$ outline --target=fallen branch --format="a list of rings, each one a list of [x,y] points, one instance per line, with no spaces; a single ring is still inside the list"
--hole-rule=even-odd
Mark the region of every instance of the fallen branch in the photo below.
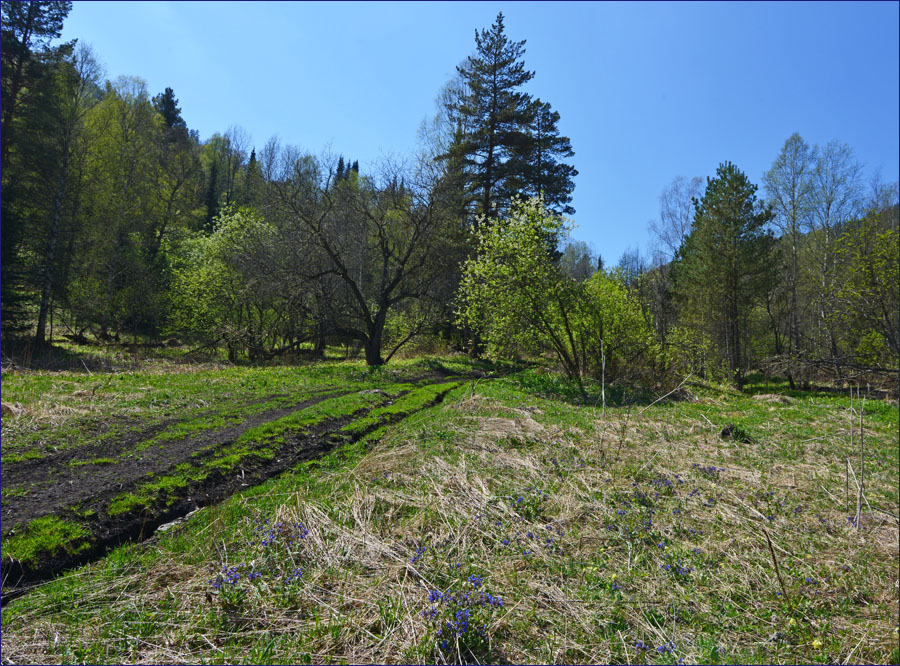
[[[639,412],[637,416],[639,416],[645,412],[648,409],[654,405],[680,389],[693,375],[688,375],[679,385],[664,395],[660,397],[655,400],[650,404],[646,406]]]
[[[772,543],[767,530],[764,526],[762,529],[768,545],[775,569],[778,580],[786,600],[791,600],[784,585],[777,559]]]

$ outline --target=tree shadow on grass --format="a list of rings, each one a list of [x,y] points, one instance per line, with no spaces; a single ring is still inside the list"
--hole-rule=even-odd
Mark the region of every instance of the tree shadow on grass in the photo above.
[[[791,388],[787,377],[767,376],[762,373],[751,373],[745,377],[744,393],[748,395],[767,394],[777,394],[800,399],[812,397],[825,398],[838,396],[849,397],[851,389],[847,387],[817,385],[813,384],[806,388]],[[860,388],[860,396],[869,399],[897,399],[897,389],[876,387],[864,384]],[[856,387],[854,386],[854,397]]]
[[[53,345],[36,346],[30,341],[4,341],[2,352],[2,367],[4,371],[28,369],[34,370],[98,372],[120,371],[134,369],[140,366],[139,360],[128,357],[118,345],[79,345],[70,347]]]
[[[600,407],[603,403],[603,391],[599,382],[588,380],[584,381],[583,391],[577,382],[560,373],[544,371],[525,371],[517,375],[514,380],[524,392],[540,397],[549,398],[577,406]],[[664,392],[654,391],[648,387],[616,383],[607,385],[605,389],[607,407],[646,406],[657,400]],[[684,399],[680,394],[674,394],[666,399],[672,401]]]

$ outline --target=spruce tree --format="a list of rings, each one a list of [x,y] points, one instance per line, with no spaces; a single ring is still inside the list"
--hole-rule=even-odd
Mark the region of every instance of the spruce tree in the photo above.
[[[71,53],[74,41],[51,48],[50,42],[60,36],[64,20],[71,9],[72,2],[3,1],[0,5],[0,97],[3,101],[0,116],[0,175],[2,179],[2,195],[0,205],[0,301],[2,305],[2,334],[4,338],[24,333],[28,326],[26,275],[22,246],[33,236],[34,218],[42,208],[36,205],[33,189],[47,185],[34,162],[27,159],[25,154],[37,152],[43,161],[46,157],[43,152],[31,150],[42,138],[34,127],[44,121],[48,110],[42,90],[49,85],[60,59]]]
[[[167,87],[164,92],[157,95],[153,98],[153,105],[157,112],[161,114],[165,122],[167,128],[172,129],[179,128],[186,131],[187,127],[186,123],[181,116],[181,109],[177,106],[178,102],[171,87]]]
[[[7,167],[8,153],[11,143],[13,124],[21,97],[45,71],[35,60],[35,54],[49,50],[49,41],[60,36],[64,20],[71,9],[72,2],[32,1],[25,2],[2,1],[2,26],[0,30],[0,40],[2,44],[0,51],[0,90],[3,98],[2,127],[0,139],[3,169]],[[74,43],[65,46],[72,47]]]
[[[264,180],[261,168],[256,156],[255,149],[252,149],[246,170],[244,182],[244,191],[241,203],[245,205],[254,206],[259,206],[264,184]]]
[[[460,126],[468,129],[451,148],[447,158],[461,157],[467,176],[467,188],[475,199],[477,212],[491,218],[508,208],[517,181],[515,177],[528,150],[529,140],[527,130],[532,114],[531,97],[519,89],[534,77],[534,73],[526,69],[523,60],[525,40],[513,42],[505,35],[502,12],[489,30],[475,31],[476,54],[467,58],[465,64],[457,69],[466,87],[466,93],[460,101],[451,103],[449,110]]]
[[[722,359],[739,389],[742,385],[748,321],[751,309],[766,292],[771,275],[774,240],[766,226],[773,217],[771,208],[763,206],[756,196],[757,187],[733,164],[727,162],[720,165],[714,178],[708,178],[706,191],[701,200],[695,200],[695,217],[692,230],[680,248],[677,287],[691,313],[694,326],[717,343],[717,347],[725,352]]]
[[[529,127],[530,143],[527,159],[523,169],[525,176],[525,191],[530,196],[542,196],[546,208],[558,214],[573,215],[575,211],[571,204],[571,193],[574,188],[573,178],[579,173],[575,168],[559,159],[574,156],[569,137],[560,136],[558,128],[560,114],[553,110],[550,104],[536,99],[533,108],[533,118]]]
[[[559,116],[547,103],[536,100],[520,89],[534,77],[534,72],[527,70],[524,63],[525,41],[513,42],[504,33],[503,15],[501,12],[489,30],[475,31],[476,53],[457,69],[462,83],[462,94],[451,98],[446,104],[450,121],[457,125],[454,139],[446,154],[441,156],[452,170],[463,175],[460,199],[469,202],[469,213],[496,218],[508,209],[514,196],[543,194],[548,208],[557,213],[573,214],[574,210],[569,206],[576,170],[561,160],[574,155],[568,138],[560,136],[557,127]]]

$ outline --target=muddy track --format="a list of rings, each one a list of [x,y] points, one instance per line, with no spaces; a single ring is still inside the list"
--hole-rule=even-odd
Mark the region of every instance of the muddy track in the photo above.
[[[97,559],[113,548],[124,543],[149,538],[159,526],[182,517],[198,508],[219,502],[235,493],[292,469],[300,462],[318,457],[341,445],[356,441],[379,427],[402,420],[416,412],[439,403],[457,384],[453,384],[428,403],[411,412],[394,414],[362,432],[354,432],[352,436],[340,431],[344,426],[368,414],[371,410],[390,404],[407,392],[394,396],[393,400],[337,418],[328,419],[283,439],[271,459],[248,456],[237,469],[225,470],[213,469],[202,481],[194,481],[158,499],[151,506],[113,516],[106,514],[111,498],[139,485],[153,468],[162,471],[174,468],[179,463],[194,459],[191,455],[204,449],[210,453],[234,441],[247,429],[309,407],[327,398],[352,392],[319,396],[293,406],[254,415],[241,424],[205,433],[178,443],[177,451],[165,452],[165,460],[144,461],[134,460],[129,468],[131,476],[128,482],[115,480],[123,474],[121,469],[92,469],[80,484],[57,481],[40,494],[43,499],[28,504],[29,497],[20,497],[3,512],[4,533],[12,526],[45,515],[55,515],[78,522],[90,531],[87,548],[76,554],[44,554],[36,565],[30,566],[7,559],[0,564],[3,603],[24,593],[34,585],[48,580],[62,571]],[[80,509],[94,512],[89,519],[77,516],[63,507],[72,505],[78,501]],[[79,476],[83,468],[66,468]],[[451,379],[438,379],[434,384],[448,383]],[[8,519],[16,515],[16,524]],[[4,470],[4,486],[8,481]]]
[[[58,514],[65,509],[93,499],[117,494],[152,474],[158,474],[174,468],[177,464],[191,459],[194,454],[205,449],[214,449],[234,441],[249,429],[310,407],[325,399],[348,394],[350,390],[311,398],[288,407],[270,410],[247,416],[240,424],[203,432],[195,437],[173,440],[128,454],[144,441],[159,433],[162,428],[154,427],[103,446],[91,446],[89,456],[105,458],[119,458],[113,465],[83,465],[74,467],[68,464],[74,457],[71,453],[65,457],[26,461],[26,463],[3,466],[3,487],[9,489],[27,487],[30,494],[20,497],[12,497],[4,501],[2,517],[4,535],[18,526],[44,515]],[[82,460],[86,457],[83,450],[77,452]]]
[[[142,442],[155,436],[167,428],[180,422],[215,416],[221,412],[222,406],[218,409],[206,409],[184,416],[163,418],[155,422],[133,418],[113,417],[97,424],[96,439],[94,443],[75,446],[69,446],[64,442],[59,450],[52,446],[48,447],[46,454],[36,459],[28,459],[4,464],[3,482],[6,487],[17,487],[23,479],[27,482],[33,482],[43,474],[42,470],[59,468],[75,460],[116,457],[129,451]],[[288,394],[275,394],[242,404],[246,407],[250,407],[280,398],[286,398]],[[332,389],[322,391],[311,396],[309,399],[342,395],[348,393]],[[297,409],[296,405],[288,409]],[[246,418],[254,418],[254,414]]]

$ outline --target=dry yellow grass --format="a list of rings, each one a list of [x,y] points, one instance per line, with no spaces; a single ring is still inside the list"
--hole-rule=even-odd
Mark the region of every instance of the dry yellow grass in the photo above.
[[[159,538],[147,569],[126,558],[113,576],[107,563],[71,575],[91,582],[79,586],[77,623],[67,619],[67,609],[53,606],[54,591],[19,614],[4,641],[4,660],[28,662],[83,656],[141,663],[219,661],[387,663],[491,660],[518,663],[703,663],[716,659],[743,661],[877,663],[888,658],[897,641],[897,519],[866,511],[859,531],[847,522],[843,501],[843,461],[831,454],[843,444],[841,409],[824,410],[815,421],[821,439],[799,446],[799,434],[760,428],[752,445],[718,439],[718,431],[731,398],[703,395],[688,412],[660,406],[645,412],[578,408],[542,400],[527,409],[512,388],[487,386],[463,392],[427,417],[394,430],[350,464],[266,486],[267,490],[205,512],[204,526],[189,530],[193,551],[176,534]],[[484,588],[503,598],[503,609],[486,616],[489,652],[441,651],[425,617],[429,590],[461,589],[470,574],[484,577]],[[287,601],[274,578],[244,585],[240,603],[230,607],[209,585],[221,567],[243,564],[245,573],[263,565],[268,554],[246,543],[257,517],[310,528],[300,545],[279,551],[279,568],[302,567],[303,583]],[[866,487],[896,486],[896,469],[872,466]],[[782,596],[764,531],[771,535],[790,599]],[[884,431],[868,435],[885,448]],[[687,573],[673,573],[677,560]]]

